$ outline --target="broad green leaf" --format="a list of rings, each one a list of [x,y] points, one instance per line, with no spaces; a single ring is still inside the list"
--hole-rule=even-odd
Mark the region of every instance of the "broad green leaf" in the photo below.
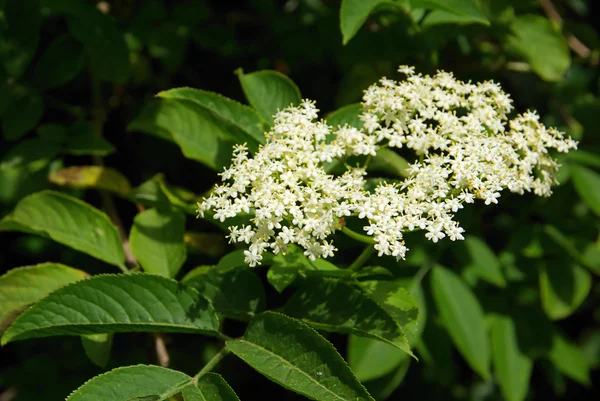
[[[184,401],[239,401],[239,399],[235,393],[227,383],[220,375],[213,373],[207,373],[200,377],[196,385],[185,387],[182,392]]]
[[[83,134],[81,135],[76,135],[69,137],[65,145],[65,152],[70,154],[79,156],[82,155],[106,156],[115,152],[115,148],[107,139],[91,134]]]
[[[63,286],[80,280],[88,276],[86,272],[63,265],[52,263],[45,263],[37,265],[21,267],[10,270],[0,277],[0,333],[22,312],[29,306],[53,291]]]
[[[415,344],[423,329],[423,324],[419,324],[419,307],[414,297],[406,288],[406,281],[401,279],[395,280],[377,280],[365,281],[360,283],[360,288],[391,316],[402,329],[410,345]]]
[[[33,74],[33,80],[39,88],[48,89],[58,87],[67,83],[73,79],[83,68],[85,59],[83,46],[66,35],[62,35],[55,38],[50,44],[37,62]]]
[[[361,103],[355,103],[339,108],[338,110],[334,111],[326,116],[326,120],[328,124],[334,127],[341,126],[347,124],[358,129],[362,128],[364,124],[362,120],[358,119],[362,109]]]
[[[65,401],[114,401],[149,400],[158,400],[163,396],[174,395],[186,386],[191,384],[192,378],[181,372],[157,366],[135,365],[136,366],[121,367],[95,377],[86,382],[69,396]]]
[[[571,172],[573,181],[575,188],[583,200],[592,211],[598,216],[600,216],[600,174],[599,174],[592,170],[582,166],[571,165]]]
[[[363,382],[380,378],[396,370],[407,357],[406,353],[387,343],[369,338],[350,335],[348,342],[348,353],[347,355],[348,363],[358,379]]]
[[[557,370],[574,380],[582,384],[587,386],[591,384],[589,367],[583,354],[580,348],[561,334],[556,331],[553,336],[552,348],[551,349],[548,356]]]
[[[258,143],[252,136],[208,109],[193,101],[176,99],[162,99],[159,103],[151,102],[133,122],[128,126],[128,130],[136,130],[152,134],[177,143],[186,157],[196,160],[216,170],[220,170],[231,163],[232,147],[237,144],[247,142],[251,151],[256,150]]]
[[[512,34],[508,39],[507,44],[508,48],[521,56],[525,61],[529,63],[533,71],[546,81],[560,81],[571,63],[569,49],[564,35],[553,26],[551,21],[545,17],[537,15],[520,15],[513,20],[510,29]]]
[[[167,184],[163,174],[158,174],[153,177],[139,186],[134,188],[126,195],[128,199],[136,203],[140,203],[147,206],[162,208],[174,207],[188,214],[197,215],[197,203],[193,200],[200,200],[195,198],[185,201],[175,194],[175,188]],[[189,204],[187,201],[191,201]]]
[[[387,148],[377,150],[377,155],[373,157],[370,163],[367,167],[367,170],[371,172],[382,172],[391,174],[395,176],[404,178],[408,176],[407,170],[410,165],[404,158],[391,149]]]
[[[505,400],[510,401],[523,401],[528,393],[530,377],[532,372],[533,362],[528,356],[523,353],[519,347],[515,325],[512,319],[507,316],[498,316],[493,319],[491,330],[491,342],[494,370],[500,386],[500,389]]]
[[[458,275],[447,269],[438,266],[433,269],[431,280],[432,294],[445,326],[461,354],[473,369],[487,381],[490,376],[489,370],[490,360],[490,353],[482,309],[476,297]]]
[[[52,161],[60,152],[60,144],[46,139],[38,138],[21,140],[6,153],[0,162],[0,171],[17,168],[22,168],[31,171],[37,171],[42,169]]]
[[[396,369],[384,376],[364,383],[369,392],[376,400],[381,401],[388,400],[391,395],[403,381],[408,371],[411,362],[411,358],[405,358]]]
[[[421,8],[434,10],[424,19],[423,25],[433,25],[437,23],[451,22],[468,23],[479,23],[485,25],[491,25],[485,14],[481,10],[477,0],[410,0],[410,3],[413,8]]]
[[[187,274],[181,281],[187,285],[195,289],[209,300],[217,312],[231,318],[243,320],[248,320],[264,310],[265,304],[265,296],[263,287],[261,282],[252,269],[246,266],[230,269],[225,269],[212,266],[200,266]]]
[[[2,131],[4,138],[10,141],[14,141],[20,139],[33,129],[42,117],[44,110],[44,102],[42,97],[36,93],[29,93],[24,96],[11,102],[8,106],[4,114],[2,121]]]
[[[314,400],[323,401],[374,401],[356,378],[332,344],[311,328],[292,318],[273,312],[266,312],[256,317],[249,325],[244,336],[240,339],[228,341],[227,345],[231,351],[260,373],[282,386]]]
[[[73,2],[69,0],[40,0],[41,5],[59,13],[66,14],[70,34],[84,45],[94,76],[99,79],[112,82],[123,83],[129,78],[130,72],[129,52],[123,35],[109,16],[102,13],[95,7],[85,2]]]
[[[131,191],[131,186],[128,179],[122,173],[115,169],[109,167],[99,166],[72,166],[50,173],[49,177],[49,181],[60,186],[64,186],[74,188],[90,188],[108,191],[123,195]]]
[[[540,294],[542,305],[545,312],[552,320],[556,320],[565,318],[572,314],[581,304],[585,299],[589,293],[592,285],[592,279],[591,275],[588,271],[577,265],[569,263],[548,262],[540,272],[539,278]]]
[[[107,364],[110,357],[110,352],[112,347],[113,333],[101,333],[99,334],[87,334],[81,336],[82,344],[86,354],[91,361],[98,366],[104,368]]]
[[[600,168],[600,155],[590,152],[577,149],[579,150],[569,152],[566,156],[567,160],[580,164],[586,165],[587,166],[596,168]]]
[[[271,70],[263,70],[246,74],[240,69],[236,71],[245,95],[249,103],[266,122],[271,125],[273,124],[273,117],[278,110],[282,110],[292,105],[298,105],[301,101],[301,96],[300,91],[294,82],[289,78],[281,73]]]
[[[61,335],[72,335],[123,332],[169,332],[214,334],[218,329],[218,321],[216,313],[208,301],[195,290],[177,282],[160,276],[145,274],[132,274],[130,275],[103,275],[84,280],[59,289],[37,303],[21,315],[6,331],[2,339],[2,344],[18,340]]]
[[[116,229],[104,213],[82,201],[61,193],[50,191],[43,191],[31,195],[20,201],[11,214],[0,221],[0,231],[13,230],[17,227],[21,227],[23,231],[42,235],[111,264],[122,267],[124,259],[124,252]]]
[[[134,219],[129,238],[132,252],[146,272],[172,278],[176,276],[188,256],[184,241],[185,217],[182,213],[165,208],[151,208],[137,215]]]
[[[272,286],[280,293],[293,283],[301,271],[309,270],[312,269],[310,262],[303,254],[302,249],[296,246],[292,246],[288,250],[285,255],[279,254],[273,257],[272,263],[267,274],[267,279]]]
[[[343,45],[347,44],[355,35],[363,24],[364,24],[368,17],[375,9],[379,5],[390,1],[387,0],[342,0],[340,11],[340,26],[343,38]]]
[[[218,115],[222,118],[230,122],[253,137],[258,143],[265,143],[264,133],[266,129],[266,124],[253,109],[240,103],[216,93],[190,88],[177,88],[161,92],[156,96],[166,99],[175,99],[192,101]]]
[[[592,244],[589,244],[581,253],[574,243],[572,239],[567,236],[555,227],[551,225],[543,225],[543,233],[548,236],[558,245],[576,262],[584,266],[596,274],[600,274],[600,251],[595,251],[596,247]]]
[[[470,256],[471,260],[470,270],[482,279],[490,283],[499,287],[504,287],[506,282],[502,274],[501,265],[494,252],[490,249],[486,243],[479,238],[474,236],[468,236],[464,242]]]
[[[403,329],[390,313],[367,295],[338,280],[322,278],[324,279],[311,281],[300,287],[289,300],[284,307],[284,313],[311,325],[317,329],[335,332],[349,333],[382,341],[394,346],[410,355],[413,355]]]

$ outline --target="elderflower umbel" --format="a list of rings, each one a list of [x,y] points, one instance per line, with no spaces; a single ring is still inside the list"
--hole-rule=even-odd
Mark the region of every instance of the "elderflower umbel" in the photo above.
[[[364,231],[373,238],[378,254],[404,258],[407,251],[402,233],[419,229],[425,231],[425,237],[434,243],[446,237],[453,241],[463,239],[463,230],[453,218],[455,212],[479,198],[487,205],[497,202],[503,188],[516,193],[532,192],[540,196],[550,196],[559,166],[549,153],[549,148],[563,153],[575,148],[577,143],[553,128],[546,128],[535,113],[527,112],[510,120],[511,100],[496,83],[487,82],[475,84],[458,81],[449,73],[440,71],[433,77],[415,74],[413,68],[403,66],[398,70],[407,76],[406,80],[397,82],[384,78],[366,90],[362,105],[362,129],[346,125],[334,128],[319,120],[316,107],[312,101],[304,101],[297,107],[290,107],[275,114],[273,128],[266,134],[266,142],[253,157],[249,157],[247,145],[237,145],[233,152],[232,164],[221,173],[223,182],[199,206],[199,214],[212,210],[214,217],[222,222],[243,212],[253,214],[252,226],[230,227],[229,242],[249,244],[244,258],[251,267],[260,264],[263,252],[284,253],[290,244],[299,244],[309,259],[332,257],[337,250],[327,238],[343,227],[343,217],[354,216],[365,220]],[[399,184],[381,184],[371,193],[365,189],[365,169],[351,166],[341,175],[327,174],[324,164],[335,159],[343,160],[350,156],[375,156],[383,146],[393,148],[407,148],[413,150],[418,160],[410,166],[407,178]]]

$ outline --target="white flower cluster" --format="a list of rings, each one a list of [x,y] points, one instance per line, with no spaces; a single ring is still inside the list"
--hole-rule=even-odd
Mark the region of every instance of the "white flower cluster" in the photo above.
[[[576,142],[554,129],[544,127],[535,113],[528,112],[509,121],[507,115],[512,109],[510,98],[493,82],[474,84],[458,81],[449,73],[439,72],[433,77],[415,74],[411,67],[401,67],[399,71],[407,75],[406,81],[396,82],[384,78],[367,90],[363,98],[362,129],[346,126],[334,128],[318,120],[318,111],[312,102],[304,101],[300,106],[288,108],[276,114],[273,129],[266,134],[266,142],[253,157],[249,157],[246,145],[239,145],[234,149],[232,165],[221,174],[223,181],[199,206],[200,216],[210,209],[221,222],[242,212],[253,214],[252,226],[230,227],[230,241],[249,244],[245,261],[251,266],[260,265],[264,251],[285,252],[290,243],[300,245],[310,259],[331,257],[337,249],[326,238],[343,227],[345,217],[354,216],[366,220],[364,231],[373,238],[378,254],[404,258],[407,250],[402,234],[416,229],[426,230],[425,236],[435,242],[447,236],[452,240],[464,239],[463,230],[453,218],[455,212],[476,199],[483,199],[486,205],[496,202],[503,188],[519,194],[531,191],[540,196],[550,196],[559,166],[549,153],[549,148],[563,153],[576,147]],[[399,185],[381,184],[371,193],[365,189],[365,169],[351,166],[341,175],[328,174],[323,166],[326,162],[362,155],[375,156],[381,147],[410,148],[419,160],[411,165],[406,179]]]

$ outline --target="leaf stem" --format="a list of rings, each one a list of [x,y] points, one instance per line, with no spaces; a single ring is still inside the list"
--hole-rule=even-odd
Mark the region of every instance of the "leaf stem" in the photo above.
[[[420,268],[415,275],[412,280],[410,286],[411,286],[411,290],[415,288],[418,284],[419,285],[428,272],[432,269],[433,265],[432,261],[427,260]]]
[[[196,384],[201,377],[205,374],[211,371],[230,351],[228,347],[224,346],[220,351],[211,358],[208,362],[193,378],[193,383]]]
[[[352,271],[356,271],[360,269],[369,258],[370,258],[374,251],[374,246],[372,245],[368,245],[358,257],[348,268],[348,270]]]
[[[356,240],[370,245],[374,245],[376,243],[374,239],[371,237],[366,235],[360,234],[352,230],[345,226],[340,230],[349,237]]]

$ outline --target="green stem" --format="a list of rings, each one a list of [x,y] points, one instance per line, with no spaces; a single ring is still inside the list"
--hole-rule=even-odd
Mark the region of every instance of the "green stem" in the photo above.
[[[369,258],[370,258],[374,251],[374,246],[372,245],[368,245],[363,251],[355,261],[349,266],[348,270],[352,271],[356,271],[360,269]]]
[[[368,244],[373,245],[377,242],[371,237],[366,235],[360,234],[352,230],[345,226],[344,226],[341,231],[349,237],[358,241]]]
[[[205,374],[209,372],[230,352],[229,347],[225,346],[217,353],[211,359],[193,378],[193,383],[197,383],[200,378]]]
[[[411,289],[413,289],[418,285],[420,284],[422,280],[425,276],[431,269],[433,267],[433,263],[431,261],[427,260],[416,273],[411,283]]]

